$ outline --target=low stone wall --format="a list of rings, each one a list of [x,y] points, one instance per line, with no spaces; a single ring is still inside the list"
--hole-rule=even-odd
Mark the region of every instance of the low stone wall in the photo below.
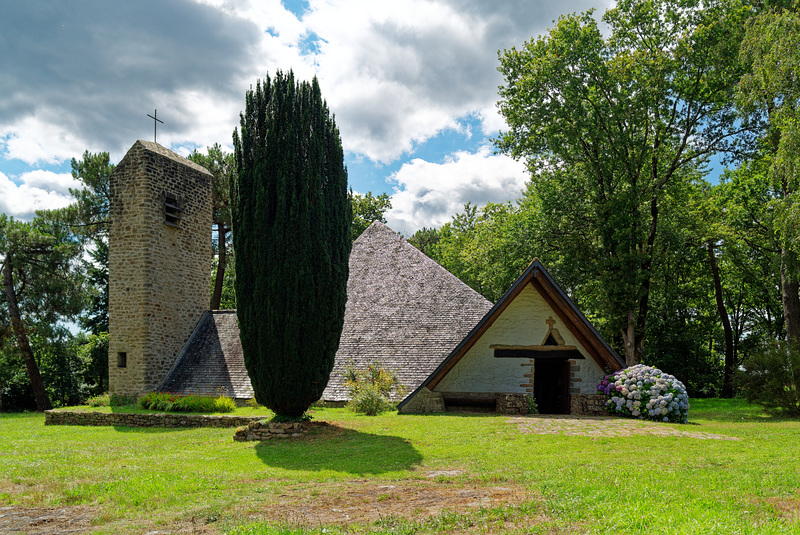
[[[443,397],[441,392],[432,392],[424,386],[407,402],[403,408],[398,411],[402,414],[415,414],[436,413],[445,412],[445,407]]]
[[[179,428],[208,427],[226,428],[244,426],[264,418],[265,417],[251,417],[224,415],[191,415],[176,413],[143,414],[127,413],[110,413],[87,411],[72,411],[50,410],[45,412],[45,425],[115,426],[136,427],[156,427]]]
[[[607,396],[594,394],[580,394],[572,393],[570,403],[570,414],[574,415],[589,416],[607,416],[606,405]]]
[[[528,394],[512,393],[498,393],[496,396],[496,412],[500,414],[513,414],[520,415],[529,413],[529,400],[530,398]]]
[[[328,425],[324,422],[292,423],[264,423],[257,421],[238,428],[233,437],[233,441],[262,441],[274,439],[283,439],[293,437],[302,437],[306,435],[311,427]]]

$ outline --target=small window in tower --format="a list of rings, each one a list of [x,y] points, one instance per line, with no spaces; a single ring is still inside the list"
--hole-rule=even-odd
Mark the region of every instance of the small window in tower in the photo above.
[[[122,368],[126,368],[127,366],[127,353],[125,352],[118,352],[117,355],[117,367]]]
[[[179,229],[182,211],[180,198],[173,194],[167,193],[165,196],[164,208],[165,206],[165,224]]]

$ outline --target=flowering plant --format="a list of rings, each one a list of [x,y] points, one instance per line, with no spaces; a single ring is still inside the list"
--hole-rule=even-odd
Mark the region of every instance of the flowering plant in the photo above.
[[[610,415],[677,423],[687,423],[689,404],[686,389],[682,382],[654,367],[639,364],[606,376],[597,386],[598,393],[608,396],[606,407]]]
[[[344,374],[345,384],[349,390],[351,399],[347,406],[355,412],[371,415],[394,409],[390,398],[401,398],[405,392],[405,386],[400,382],[396,373],[384,367],[377,361],[370,363],[365,370],[358,370],[352,361],[347,366]]]

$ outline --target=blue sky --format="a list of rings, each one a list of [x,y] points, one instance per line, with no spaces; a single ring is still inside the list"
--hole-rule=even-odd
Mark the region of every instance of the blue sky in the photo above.
[[[60,207],[70,202],[70,159],[89,152],[108,151],[115,163],[137,139],[153,139],[153,121],[146,116],[158,108],[159,142],[181,154],[216,143],[229,148],[248,87],[276,69],[293,70],[300,79],[316,76],[340,129],[351,186],[357,192],[390,193],[394,207],[387,216],[390,226],[408,236],[422,226],[438,226],[449,220],[466,202],[481,204],[517,199],[527,177],[523,165],[495,153],[491,141],[504,125],[496,112],[497,88],[502,82],[497,69],[497,53],[545,32],[559,14],[593,8],[604,12],[607,2],[572,0],[556,3],[539,0],[396,0],[388,3],[363,0],[142,0],[126,3],[89,0],[77,3],[43,0],[5,3],[0,20],[0,95],[0,211],[27,220],[35,209]]]

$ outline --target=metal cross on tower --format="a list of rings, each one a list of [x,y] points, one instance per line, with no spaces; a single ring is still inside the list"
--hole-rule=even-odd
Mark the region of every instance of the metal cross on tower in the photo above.
[[[147,114],[147,116],[153,119],[154,121],[154,142],[157,142],[157,123],[163,123],[164,122],[157,118],[157,109],[154,110],[154,115]]]

